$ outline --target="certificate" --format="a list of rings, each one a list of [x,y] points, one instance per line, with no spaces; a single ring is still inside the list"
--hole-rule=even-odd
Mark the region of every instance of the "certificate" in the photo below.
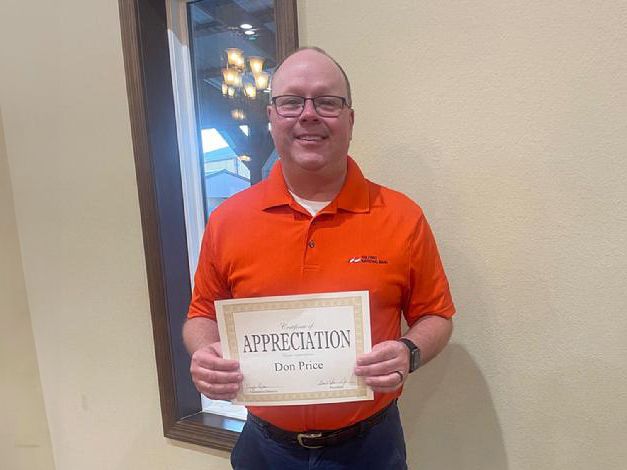
[[[233,299],[215,302],[218,325],[224,357],[238,360],[244,378],[241,389],[234,402],[249,405],[281,405],[312,404],[372,400],[373,393],[360,377],[353,375],[357,355],[371,350],[369,300],[368,291],[356,291],[300,295]]]

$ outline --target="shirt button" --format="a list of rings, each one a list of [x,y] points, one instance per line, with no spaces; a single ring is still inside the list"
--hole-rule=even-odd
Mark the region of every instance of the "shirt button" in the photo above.
[[[314,248],[315,246],[315,244],[314,240],[310,240],[308,243],[309,248]]]

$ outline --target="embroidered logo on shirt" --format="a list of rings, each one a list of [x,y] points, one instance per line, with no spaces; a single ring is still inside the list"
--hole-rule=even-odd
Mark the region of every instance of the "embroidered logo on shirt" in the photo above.
[[[348,260],[349,263],[360,263],[381,264],[388,264],[387,260],[380,259],[378,258],[380,257],[371,255],[369,256],[365,256],[353,257]]]

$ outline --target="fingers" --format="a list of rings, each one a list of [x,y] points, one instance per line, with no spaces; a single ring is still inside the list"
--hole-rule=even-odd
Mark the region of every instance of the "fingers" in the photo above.
[[[231,400],[235,398],[240,388],[240,383],[218,384],[212,384],[202,381],[195,382],[195,384],[198,391],[207,397],[216,400]]]
[[[194,380],[201,381],[211,384],[227,384],[236,383],[238,384],[244,379],[240,371],[226,372],[191,366],[190,371]]]
[[[195,364],[200,367],[213,370],[234,371],[239,369],[239,363],[237,360],[229,359],[225,359],[222,357],[221,350],[212,345],[209,347],[200,349],[193,354],[192,359],[192,365]]]
[[[371,352],[360,355],[357,359],[357,365],[355,369],[355,374],[359,376],[373,376],[386,375],[396,370],[398,370],[405,375],[408,371],[409,367],[409,359],[406,346],[398,341],[385,341],[374,346]]]
[[[215,343],[207,348],[200,349],[193,354],[191,362],[190,369],[193,381],[198,391],[209,398],[221,400],[229,400],[235,397],[240,388],[243,376],[239,368],[239,362],[235,360],[221,358],[221,350],[218,343]]]
[[[402,353],[406,353],[406,346],[397,341],[385,341],[375,345],[371,352],[363,354],[358,357],[357,363],[359,366],[363,366],[389,360],[397,357]]]
[[[395,370],[400,370],[404,373],[402,369],[404,366],[403,361],[397,358],[393,358],[393,359],[382,362],[376,363],[370,365],[362,366],[357,366],[355,369],[355,374],[359,376],[374,376],[385,375]]]
[[[355,374],[364,378],[364,382],[376,392],[393,392],[402,386],[409,370],[409,360],[406,346],[398,341],[385,341],[374,346],[371,352],[362,355],[358,357],[355,369]]]
[[[403,374],[403,380],[399,373],[393,372],[388,374],[370,377],[366,377],[364,380],[366,384],[372,388],[374,392],[387,393],[392,392],[396,390],[402,386],[404,382],[405,374]]]

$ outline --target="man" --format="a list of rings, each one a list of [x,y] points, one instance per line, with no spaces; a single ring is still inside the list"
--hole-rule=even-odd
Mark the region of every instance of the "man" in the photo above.
[[[454,308],[435,242],[421,209],[403,195],[366,180],[348,153],[354,121],[349,82],[341,67],[321,49],[307,47],[292,54],[276,70],[272,83],[272,103],[268,108],[272,136],[280,158],[268,179],[230,198],[212,213],[204,235],[192,301],[184,331],[185,343],[192,357],[191,372],[196,388],[209,398],[228,400],[235,397],[243,378],[237,361],[223,359],[213,303],[217,299],[340,291],[369,290],[373,350],[358,357],[355,371],[376,394],[373,401],[297,406],[249,407],[249,417],[230,459],[235,469],[399,469],[406,468],[405,447],[396,400],[409,373],[438,354],[450,339]],[[399,341],[401,312],[410,327]]]

